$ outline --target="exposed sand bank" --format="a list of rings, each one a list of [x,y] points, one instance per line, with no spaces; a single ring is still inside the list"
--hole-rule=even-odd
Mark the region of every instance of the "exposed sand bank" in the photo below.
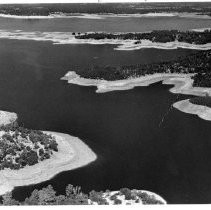
[[[164,84],[174,85],[174,87],[170,89],[170,92],[177,94],[183,94],[199,96],[203,96],[207,95],[211,96],[211,88],[193,87],[193,81],[191,78],[192,74],[174,74],[166,73],[149,75],[141,77],[135,78],[131,78],[123,80],[111,81],[102,80],[88,79],[82,78],[73,71],[69,71],[62,79],[68,81],[68,83],[73,84],[84,86],[96,86],[97,88],[96,93],[102,93],[111,91],[122,90],[128,90],[138,86],[149,86],[149,85],[160,81]],[[192,104],[187,99],[184,103],[184,101],[176,102],[173,106],[179,110],[185,112],[185,113],[196,114],[202,119],[211,120],[211,108],[206,107]]]
[[[4,111],[0,111],[0,126],[3,125],[9,124],[17,120],[17,114],[15,113]]]
[[[193,29],[190,31],[203,32],[207,30],[211,30],[211,28],[195,28],[197,29]]]
[[[142,42],[139,44],[135,44],[136,41],[134,40],[129,40],[128,42],[124,42],[124,40],[122,40],[122,43],[114,49],[117,50],[137,50],[147,48],[152,48],[169,50],[181,48],[187,49],[200,50],[210,50],[211,48],[211,43],[204,44],[200,45],[196,44],[191,44],[183,42],[178,42],[178,41],[163,43],[153,42],[149,40],[139,40]]]
[[[205,120],[211,121],[211,108],[205,106],[193,104],[189,101],[189,99],[185,100],[184,100],[174,103],[173,106],[179,110],[183,112],[196,115],[201,118]]]
[[[0,170],[0,195],[4,194],[9,191],[13,190],[14,187],[34,184],[49,180],[56,175],[61,172],[70,170],[78,168],[86,165],[92,162],[97,158],[94,152],[84,143],[80,139],[76,137],[71,136],[67,134],[52,132],[44,132],[55,136],[56,140],[58,144],[58,152],[54,152],[50,159],[42,161],[35,165],[31,166],[26,166],[25,168],[18,170],[14,170],[8,169]]]
[[[115,45],[114,49],[117,50],[137,50],[145,48],[153,48],[171,50],[180,48],[198,50],[210,50],[211,48],[211,43],[203,44],[202,45],[196,44],[191,44],[183,42],[178,42],[178,41],[163,43],[152,42],[149,40],[139,40],[142,42],[139,44],[134,44],[138,41],[136,40],[132,40],[110,39],[104,39],[100,40],[90,39],[76,39],[74,35],[72,35],[72,32],[36,32],[38,31],[30,32],[26,32],[19,30],[7,31],[9,30],[0,30],[0,38],[3,39],[29,40],[38,41],[50,41],[54,44],[81,44],[104,45],[106,44]],[[89,32],[87,33],[91,33],[93,32]]]
[[[63,13],[57,14],[51,14],[46,16],[36,15],[32,16],[34,15],[29,16],[15,15],[4,14],[0,14],[0,17],[5,18],[22,19],[47,19],[64,18],[73,18],[90,19],[102,19],[104,18],[98,15],[92,14],[85,14],[87,13],[81,14],[68,14],[68,15]]]

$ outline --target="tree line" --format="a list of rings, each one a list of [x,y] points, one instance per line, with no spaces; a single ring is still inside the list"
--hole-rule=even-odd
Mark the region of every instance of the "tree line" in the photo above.
[[[104,193],[103,191],[99,192],[93,190],[87,194],[86,194],[81,191],[81,187],[76,186],[76,187],[70,184],[66,186],[65,195],[58,195],[51,185],[50,185],[40,190],[35,189],[30,196],[23,201],[17,201],[12,197],[12,193],[8,193],[2,196],[2,201],[0,205],[8,206],[15,205],[86,205],[96,203],[99,205],[107,205],[109,204],[103,195]],[[143,204],[163,204],[163,202],[157,199],[153,196],[145,192],[133,190],[126,188],[122,188],[116,193],[110,196],[110,201],[111,200],[117,205],[123,203],[119,198],[118,200],[118,195],[124,195],[126,201],[134,200],[137,204],[141,200]],[[108,194],[111,192],[107,189],[106,192]]]
[[[154,63],[150,64],[140,64],[120,66],[92,66],[84,69],[78,73],[82,77],[90,79],[102,79],[110,81],[121,80],[130,78],[134,78],[146,75],[157,73],[194,73],[196,74],[192,77],[194,81],[193,85],[199,87],[211,87],[211,75],[210,71],[211,67],[211,50],[205,51],[199,51],[196,53],[191,54],[184,57],[179,57],[178,59],[170,61]]]

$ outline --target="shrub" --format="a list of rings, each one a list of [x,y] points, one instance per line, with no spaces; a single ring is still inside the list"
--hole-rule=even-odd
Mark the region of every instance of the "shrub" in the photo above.
[[[32,150],[31,151],[27,153],[27,161],[28,165],[33,165],[37,163],[38,163],[38,157],[36,152]]]
[[[163,204],[163,203],[155,198],[155,196],[147,194],[146,192],[141,192],[139,193],[138,194],[138,195],[141,199],[143,204]]]
[[[125,200],[131,200],[132,198],[131,194],[131,190],[127,188],[122,188],[121,190],[120,188],[120,193],[124,195],[125,195]]]
[[[122,204],[122,201],[121,200],[116,198],[114,201],[114,204],[117,205]]]

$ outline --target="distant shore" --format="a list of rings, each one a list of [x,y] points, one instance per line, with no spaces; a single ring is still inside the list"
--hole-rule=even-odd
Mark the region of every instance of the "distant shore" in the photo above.
[[[74,84],[84,86],[96,86],[97,88],[96,93],[103,93],[113,91],[128,90],[138,86],[149,86],[149,85],[160,81],[164,84],[174,85],[174,87],[170,89],[170,92],[177,94],[182,94],[199,96],[203,96],[207,95],[211,96],[211,88],[193,87],[193,79],[191,79],[192,74],[186,74],[164,73],[148,75],[135,78],[129,78],[124,80],[108,81],[104,80],[88,79],[81,77],[73,71],[69,71],[61,80],[67,80],[69,84]],[[185,102],[181,101],[182,102],[176,102],[173,106],[177,109],[183,112],[198,115],[201,119],[211,120],[211,108],[206,107],[206,109],[202,108],[205,106],[198,105],[194,105],[187,100]]]
[[[110,39],[104,39],[100,40],[90,39],[76,39],[74,35],[72,35],[72,32],[35,32],[26,32],[19,30],[12,31],[0,30],[0,39],[8,39],[21,40],[44,41],[50,41],[54,44],[82,44],[103,45],[107,44],[111,45],[115,45],[114,50],[127,50],[125,51],[133,50],[137,50],[147,48],[152,48],[169,50],[181,48],[187,49],[198,50],[210,50],[211,48],[211,43],[203,44],[191,44],[183,42],[180,42],[176,41],[163,43],[159,42],[153,42],[149,40],[140,40],[141,42],[140,44],[136,44],[137,40],[132,40]]]
[[[201,14],[184,12],[160,12],[154,13],[152,12],[140,14],[140,13],[127,14],[103,13],[92,13],[94,14],[88,13],[65,13],[59,12],[61,13],[52,13],[48,15],[22,15],[6,14],[0,13],[0,17],[6,18],[23,19],[44,19],[63,18],[73,18],[92,19],[101,19],[117,17],[124,18],[147,18],[166,17],[176,17],[185,18],[204,19],[211,19],[211,16],[205,14]]]
[[[67,134],[59,133],[55,132],[45,131],[45,133],[50,134],[55,137],[58,144],[58,152],[53,152],[53,154],[50,158],[40,162],[32,166],[27,166],[23,168],[18,170],[14,170],[8,169],[0,170],[0,196],[14,189],[14,187],[35,184],[45,181],[50,179],[61,172],[70,170],[78,168],[86,165],[92,162],[97,158],[94,152],[84,143],[80,139],[76,137],[71,136]],[[8,119],[10,115],[8,112]]]

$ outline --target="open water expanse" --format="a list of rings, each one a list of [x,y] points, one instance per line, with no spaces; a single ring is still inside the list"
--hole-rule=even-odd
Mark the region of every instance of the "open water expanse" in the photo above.
[[[150,63],[175,59],[179,56],[185,56],[195,51],[182,49],[174,50],[144,49],[136,51],[115,51],[113,45],[54,45],[50,42],[27,41],[0,39],[0,109],[16,112],[19,118],[19,122],[28,128],[54,131],[66,133],[81,138],[97,154],[98,159],[88,166],[62,173],[48,181],[37,185],[14,188],[13,194],[16,199],[23,200],[36,188],[41,188],[51,184],[58,193],[64,193],[66,184],[80,185],[85,193],[94,190],[117,190],[124,187],[149,190],[159,194],[170,203],[211,203],[211,141],[210,134],[211,122],[203,120],[195,116],[183,113],[173,108],[172,103],[192,96],[171,94],[168,90],[171,86],[163,85],[159,83],[146,87],[139,87],[125,91],[117,91],[100,94],[95,93],[96,87],[85,87],[69,84],[65,81],[60,80],[70,69],[78,72],[88,66],[97,65],[122,65],[140,63]],[[80,31],[105,31],[109,32],[130,31],[148,31],[154,29],[178,29],[183,30],[210,27],[210,20],[172,17],[160,18],[108,18],[99,20],[77,19],[24,20],[0,18],[0,30],[10,31],[14,30],[51,32]]]

